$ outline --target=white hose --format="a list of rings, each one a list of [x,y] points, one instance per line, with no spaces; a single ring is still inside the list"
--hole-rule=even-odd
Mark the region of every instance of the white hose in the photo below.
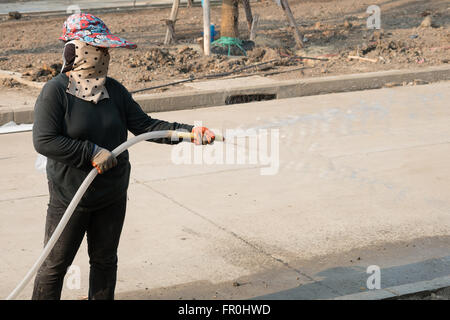
[[[93,168],[82,183],[66,210],[57,227],[44,248],[42,253],[23,279],[5,300],[12,300],[16,298],[36,273],[51,251],[56,243],[81,199],[89,186],[97,175],[98,174],[97,170]],[[112,151],[113,155],[117,156],[133,145],[139,142],[151,139],[168,138],[175,134],[180,138],[191,137],[191,133],[170,131],[166,130],[167,131],[157,131],[145,133],[130,139],[120,145]]]

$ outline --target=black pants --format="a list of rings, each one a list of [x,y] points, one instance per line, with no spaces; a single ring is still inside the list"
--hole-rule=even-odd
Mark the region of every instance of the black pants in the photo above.
[[[94,300],[114,299],[114,293],[116,281],[117,265],[117,249],[125,215],[127,198],[126,194],[112,204],[95,210],[83,209],[76,209],[51,252],[39,270],[35,280],[32,300],[59,300],[60,298],[66,272],[71,265],[86,232],[87,235],[88,250],[90,267],[89,282],[89,291],[88,298]],[[46,244],[56,228],[66,209],[54,196],[51,183],[49,183],[50,199],[47,212],[44,243]]]

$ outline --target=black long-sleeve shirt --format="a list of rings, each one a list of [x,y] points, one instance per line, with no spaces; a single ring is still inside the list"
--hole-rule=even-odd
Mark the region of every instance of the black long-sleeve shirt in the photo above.
[[[107,78],[106,85],[110,98],[101,100],[96,104],[75,97],[65,92],[68,84],[68,77],[62,73],[51,80],[44,86],[36,102],[34,112],[33,143],[36,151],[48,158],[46,170],[48,179],[53,183],[55,195],[64,205],[68,205],[86,176],[92,168],[91,161],[95,144],[111,151],[127,140],[127,134],[128,130],[136,135],[151,131],[166,130],[192,130],[192,126],[184,124],[166,122],[149,117],[134,100],[125,87],[112,78]],[[125,193],[128,187],[131,167],[129,161],[128,150],[117,156],[118,165],[103,174],[97,176],[80,202],[79,207],[84,208],[95,208],[107,205]],[[170,139],[160,139],[155,142],[174,144]]]

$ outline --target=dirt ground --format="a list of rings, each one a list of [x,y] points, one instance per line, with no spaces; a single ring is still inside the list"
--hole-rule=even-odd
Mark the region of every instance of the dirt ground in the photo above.
[[[254,48],[248,51],[248,56],[234,57],[216,55],[203,57],[198,40],[202,35],[202,7],[181,8],[176,26],[177,43],[169,46],[164,46],[165,26],[161,20],[169,17],[170,9],[144,9],[140,11],[98,14],[114,33],[138,44],[137,50],[115,49],[110,53],[112,57],[109,75],[120,81],[130,90],[146,88],[179,80],[235,70],[234,76],[260,74],[277,79],[291,79],[353,73],[434,66],[449,63],[450,53],[450,9],[447,0],[420,1],[414,0],[372,0],[368,1],[340,0],[305,1],[290,0],[291,8],[305,38],[305,49],[297,50],[292,32],[282,11],[274,0],[252,3],[253,13],[260,16],[259,28]],[[33,81],[46,81],[58,73],[61,66],[62,42],[58,40],[65,16],[42,17],[25,15],[18,19],[0,16],[0,69],[20,72]],[[375,4],[381,7],[381,30],[367,30],[367,6]],[[240,7],[240,38],[246,40],[249,36],[244,10]],[[220,33],[220,7],[212,7],[211,20],[216,26],[216,30]],[[324,57],[329,61],[306,60],[295,56]],[[168,90],[176,90],[183,85],[147,91],[151,93]],[[273,60],[277,61],[239,71],[243,67]],[[349,60],[348,55],[356,55],[373,60]],[[1,81],[0,85],[9,87],[11,82]]]

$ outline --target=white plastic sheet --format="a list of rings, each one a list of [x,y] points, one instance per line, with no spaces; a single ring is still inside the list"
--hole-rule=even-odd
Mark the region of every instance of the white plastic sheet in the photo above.
[[[47,157],[44,156],[40,154],[38,154],[38,155],[35,162],[35,169],[39,172],[45,174],[46,174],[46,171]]]
[[[11,133],[20,132],[31,131],[33,126],[33,124],[17,124],[13,121],[11,121],[1,126],[0,127],[0,134],[4,134]]]

